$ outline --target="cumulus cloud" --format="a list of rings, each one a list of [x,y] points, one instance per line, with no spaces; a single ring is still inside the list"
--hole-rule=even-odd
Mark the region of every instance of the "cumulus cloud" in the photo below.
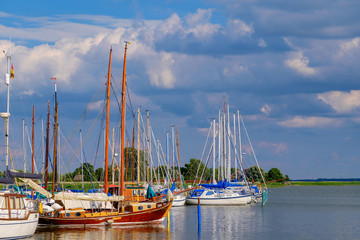
[[[285,61],[285,65],[290,68],[294,70],[300,74],[304,76],[312,76],[316,74],[316,69],[308,66],[310,61],[306,56],[304,56],[302,52],[294,52],[296,53],[292,53],[290,58]]]
[[[334,91],[324,93],[320,94],[317,95],[318,98],[327,104],[329,104],[336,112],[341,113],[349,113],[355,110],[360,108],[360,90],[351,90],[350,92]]]
[[[324,117],[314,117],[316,116],[310,117],[296,116],[293,118],[278,122],[278,126],[279,125],[283,127],[294,128],[304,128],[321,127],[325,127],[338,126],[342,123],[341,122],[340,120],[332,119]]]

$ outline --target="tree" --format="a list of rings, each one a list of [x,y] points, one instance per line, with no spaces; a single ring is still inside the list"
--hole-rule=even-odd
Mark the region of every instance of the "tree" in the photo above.
[[[248,181],[261,182],[262,182],[262,180],[261,173],[264,176],[265,176],[265,171],[261,168],[260,167],[261,172],[260,174],[259,168],[256,166],[252,166],[252,167],[245,169],[245,174],[247,178]]]
[[[282,180],[284,180],[284,177],[280,170],[277,168],[271,168],[266,175],[266,177],[267,181]]]
[[[186,164],[185,163],[185,168],[181,168],[181,172],[185,179],[186,180],[191,180],[195,179],[196,175],[197,172],[198,174],[197,178],[199,179],[201,176],[202,173],[203,175],[203,177],[207,178],[210,172],[210,168],[209,170],[202,161],[197,159],[190,159],[190,162]],[[200,169],[199,167],[200,165]],[[199,172],[198,170],[199,168]],[[204,175],[203,173],[204,172]]]
[[[103,168],[99,168],[95,170],[95,175],[96,181],[102,181],[104,178],[104,170]]]
[[[83,171],[83,180],[86,181],[90,181],[95,179],[95,174],[93,166],[89,163],[82,163],[79,168],[76,169],[73,173],[73,177],[77,175],[78,174],[82,174]]]

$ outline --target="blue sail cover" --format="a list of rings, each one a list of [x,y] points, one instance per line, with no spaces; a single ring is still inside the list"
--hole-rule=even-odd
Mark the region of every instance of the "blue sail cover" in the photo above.
[[[200,184],[200,186],[207,188],[213,189],[214,188],[226,188],[231,186],[230,181],[229,183],[226,179],[225,181],[221,181],[216,184]]]

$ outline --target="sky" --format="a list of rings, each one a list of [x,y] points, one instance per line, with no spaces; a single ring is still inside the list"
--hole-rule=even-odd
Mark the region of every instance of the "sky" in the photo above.
[[[6,70],[6,54],[11,54],[15,75],[10,88],[10,143],[16,168],[22,168],[23,157],[22,118],[25,122],[31,139],[32,110],[35,105],[36,136],[35,151],[37,165],[41,166],[41,118],[46,125],[47,101],[51,103],[51,120],[53,116],[54,82],[49,78],[56,77],[59,103],[59,122],[64,139],[71,139],[71,144],[62,150],[67,169],[73,170],[79,164],[71,152],[79,146],[79,127],[85,134],[97,117],[105,94],[105,84],[109,60],[109,49],[113,49],[112,74],[119,100],[123,65],[124,41],[129,41],[127,56],[127,84],[129,96],[127,118],[127,133],[132,133],[131,111],[141,106],[142,116],[146,118],[145,110],[149,110],[151,126],[157,139],[165,146],[166,133],[174,123],[179,129],[181,166],[188,162],[190,158],[201,158],[212,118],[217,117],[224,98],[232,114],[240,109],[260,165],[266,171],[275,166],[293,179],[359,177],[360,161],[360,67],[360,18],[358,13],[360,2],[355,0],[314,1],[258,0],[173,0],[135,1],[111,0],[67,1],[31,1],[19,0],[2,6],[0,10],[0,111],[6,111],[6,87],[4,81]],[[102,146],[87,143],[84,148],[90,163],[95,155],[101,155]],[[0,169],[4,169],[5,142],[3,136],[0,140],[1,164]],[[84,136],[94,141],[102,138],[100,132],[94,130],[94,137]],[[111,106],[112,112],[118,111],[117,101],[113,96]],[[117,125],[119,115],[113,114],[111,120],[112,127]],[[0,126],[0,135],[4,136],[4,122]],[[28,165],[32,158],[27,149]],[[80,128],[78,122],[84,114],[83,122]]]

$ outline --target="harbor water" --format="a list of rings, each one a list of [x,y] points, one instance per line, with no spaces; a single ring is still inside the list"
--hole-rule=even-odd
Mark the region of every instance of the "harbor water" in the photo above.
[[[275,188],[270,190],[268,201],[263,208],[260,203],[243,206],[201,206],[201,230],[198,229],[198,206],[188,206],[172,208],[170,214],[170,225],[168,229],[166,218],[161,225],[127,227],[85,227],[70,228],[51,226],[39,226],[34,236],[27,239],[94,239],[98,240],[107,239],[137,239],[141,240],[150,239],[275,239],[296,239],[300,240],[319,239],[360,239],[360,186],[291,186],[293,187]]]

